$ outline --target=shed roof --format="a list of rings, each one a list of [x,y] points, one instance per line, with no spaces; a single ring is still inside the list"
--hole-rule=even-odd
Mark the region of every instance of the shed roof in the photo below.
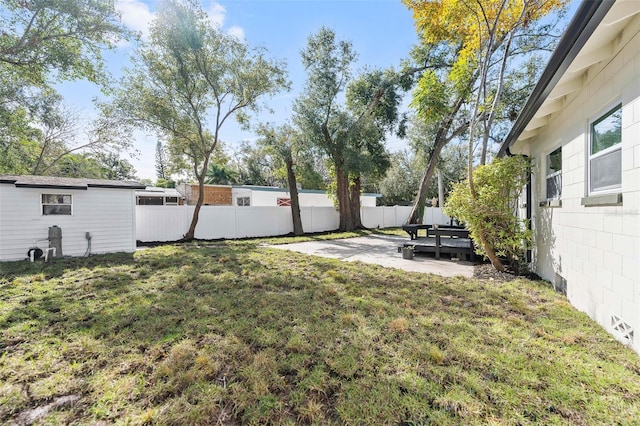
[[[26,175],[22,176],[14,175],[0,175],[0,184],[12,184],[17,187],[40,188],[70,189],[81,190],[86,190],[90,188],[136,189],[144,189],[145,185],[140,184],[139,182],[131,181],[103,180],[99,179],[69,178],[49,176],[36,176]]]
[[[174,188],[170,188],[154,187],[148,186],[142,190],[136,190],[136,196],[155,197],[174,197],[185,198],[184,195]]]
[[[640,2],[633,0],[620,0],[616,1],[606,0],[586,0],[582,2],[552,55],[548,64],[498,152],[498,156],[503,156],[517,141],[525,141],[536,136],[541,128],[549,122],[550,115],[563,109],[566,104],[575,98],[585,83],[585,76],[591,68],[605,63],[612,55],[620,41],[624,27],[629,20],[640,13]]]

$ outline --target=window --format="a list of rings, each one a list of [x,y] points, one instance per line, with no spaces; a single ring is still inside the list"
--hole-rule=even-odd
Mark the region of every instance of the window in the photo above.
[[[546,156],[546,195],[547,199],[558,199],[561,197],[562,187],[562,148],[560,147]]]
[[[621,104],[617,106],[595,121],[591,125],[590,133],[589,166],[589,193],[594,193],[611,191],[621,187],[621,176],[622,160],[621,156],[622,114],[622,109]]]
[[[165,205],[177,206],[178,204],[178,197],[165,197]]]
[[[250,197],[237,197],[236,200],[236,205],[239,206],[250,206]]]
[[[43,215],[72,215],[72,195],[56,194],[41,194],[42,212]]]
[[[137,203],[139,205],[163,205],[163,199],[162,197],[142,196],[138,196]]]
[[[277,206],[291,206],[291,199],[289,198],[277,198]]]

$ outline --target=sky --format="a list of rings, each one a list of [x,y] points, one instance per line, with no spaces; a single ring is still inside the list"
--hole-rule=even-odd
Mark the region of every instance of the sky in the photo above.
[[[308,36],[316,32],[323,26],[332,28],[339,39],[350,41],[359,56],[355,68],[356,72],[367,67],[378,68],[399,67],[402,60],[407,57],[417,38],[410,11],[398,0],[233,0],[216,2],[204,0],[200,3],[213,22],[224,31],[237,37],[252,47],[265,47],[272,58],[286,61],[292,88],[290,92],[281,93],[270,99],[262,99],[276,112],[272,115],[261,114],[257,120],[279,124],[291,116],[293,101],[303,89],[306,81],[306,74],[300,62],[300,51],[305,48]],[[86,121],[96,116],[93,99],[102,97],[99,88],[85,81],[60,83],[58,89],[69,106],[78,110]],[[159,1],[119,0],[118,5],[123,21],[128,27],[145,35]],[[138,152],[136,158],[121,152],[122,157],[131,162],[136,169],[138,178],[155,179],[155,150],[157,139],[154,135],[138,134],[135,147]],[[130,66],[129,58],[134,47],[130,44],[124,44],[116,50],[105,54],[107,69],[116,80],[122,73],[122,68]],[[255,137],[251,132],[241,130],[235,122],[227,122],[222,129],[221,138],[230,151],[236,149],[243,140],[255,141]],[[389,150],[396,151],[403,148],[403,141],[393,138],[388,144]]]

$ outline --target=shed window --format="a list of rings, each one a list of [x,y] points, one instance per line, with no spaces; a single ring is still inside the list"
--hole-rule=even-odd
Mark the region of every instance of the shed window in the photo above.
[[[546,193],[547,199],[558,199],[561,197],[562,187],[562,148],[560,147],[547,155],[546,160]]]
[[[610,191],[621,188],[622,164],[621,147],[622,125],[622,108],[620,104],[598,119],[591,124],[590,135],[589,164],[589,193],[597,193]]]
[[[163,205],[163,198],[161,197],[145,196],[138,196],[137,200],[137,204],[140,205]]]
[[[250,197],[237,197],[236,200],[236,205],[239,206],[250,206]]]
[[[65,194],[41,194],[42,214],[45,215],[72,215],[72,196]]]
[[[277,198],[277,206],[291,206],[291,199],[289,198]]]

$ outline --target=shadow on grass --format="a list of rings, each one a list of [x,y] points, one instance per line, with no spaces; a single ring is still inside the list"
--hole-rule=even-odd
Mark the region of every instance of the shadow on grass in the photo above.
[[[581,314],[577,316],[564,300],[541,284],[521,282],[483,286],[472,280],[409,273],[258,247],[253,241],[211,244],[169,245],[126,255],[113,255],[59,262],[52,272],[22,272],[0,282],[2,309],[0,320],[0,377],[6,384],[0,391],[0,422],[29,407],[42,405],[57,395],[80,394],[82,403],[76,409],[60,410],[49,423],[89,423],[99,420],[139,423],[202,424],[222,419],[231,424],[319,423],[323,424],[482,423],[491,420],[551,423],[613,423],[626,420],[604,403],[603,394],[630,415],[639,414],[640,380],[630,377],[639,364]]]

